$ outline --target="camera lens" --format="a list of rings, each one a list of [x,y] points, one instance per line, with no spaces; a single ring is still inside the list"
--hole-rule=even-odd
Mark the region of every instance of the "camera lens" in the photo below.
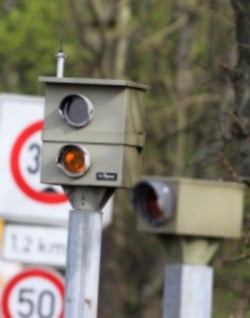
[[[86,126],[92,119],[94,115],[94,108],[92,103],[87,97],[79,95],[67,95],[61,102],[59,106],[59,112],[62,117],[69,125],[74,127],[79,128]]]

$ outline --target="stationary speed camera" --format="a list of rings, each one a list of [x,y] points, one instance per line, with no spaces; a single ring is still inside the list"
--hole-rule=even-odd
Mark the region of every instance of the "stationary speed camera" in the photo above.
[[[45,105],[44,128],[42,134],[43,145],[42,156],[41,181],[48,184],[54,184],[78,186],[122,187],[129,188],[137,181],[140,171],[140,158],[144,143],[145,136],[144,119],[145,110],[144,103],[144,96],[148,86],[128,81],[101,79],[90,79],[47,77],[41,77],[40,80],[45,83]]]
[[[218,237],[239,238],[241,234],[244,205],[244,185],[237,183],[209,180],[203,180],[184,178],[176,178],[157,176],[145,176],[133,187],[131,200],[134,211],[138,213],[138,229],[145,232],[152,233],[206,237]]]

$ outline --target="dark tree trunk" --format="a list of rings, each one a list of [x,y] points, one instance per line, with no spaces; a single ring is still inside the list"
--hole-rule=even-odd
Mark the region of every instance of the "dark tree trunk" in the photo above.
[[[238,59],[236,69],[232,71],[230,78],[231,78],[235,92],[236,106],[235,113],[236,117],[232,127],[232,131],[237,147],[239,162],[239,172],[245,180],[250,180],[250,0],[231,0],[232,6],[235,14],[236,30],[236,36],[238,48]]]

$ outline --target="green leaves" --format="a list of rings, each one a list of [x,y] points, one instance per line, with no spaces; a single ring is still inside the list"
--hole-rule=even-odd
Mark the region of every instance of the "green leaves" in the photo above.
[[[22,1],[22,6],[17,6],[7,11],[1,11],[0,22],[0,57],[2,62],[0,65],[0,70],[2,81],[0,81],[0,86],[2,90],[15,91],[20,91],[24,93],[37,93],[38,89],[37,77],[42,74],[46,74],[53,73],[55,68],[55,62],[53,56],[59,48],[60,42],[61,30],[60,20],[63,16],[63,12],[59,1],[51,1],[47,2],[41,1],[26,1]],[[60,18],[58,18],[58,12],[61,12]]]

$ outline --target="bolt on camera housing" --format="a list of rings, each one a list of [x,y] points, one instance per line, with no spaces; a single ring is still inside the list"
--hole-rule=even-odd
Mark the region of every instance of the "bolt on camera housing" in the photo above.
[[[244,185],[239,183],[208,180],[203,180],[183,178],[174,178],[151,176],[144,176],[138,184],[132,189],[132,204],[134,209],[138,214],[138,230],[149,233],[169,234],[205,237],[224,238],[239,238],[241,235],[244,206]]]

